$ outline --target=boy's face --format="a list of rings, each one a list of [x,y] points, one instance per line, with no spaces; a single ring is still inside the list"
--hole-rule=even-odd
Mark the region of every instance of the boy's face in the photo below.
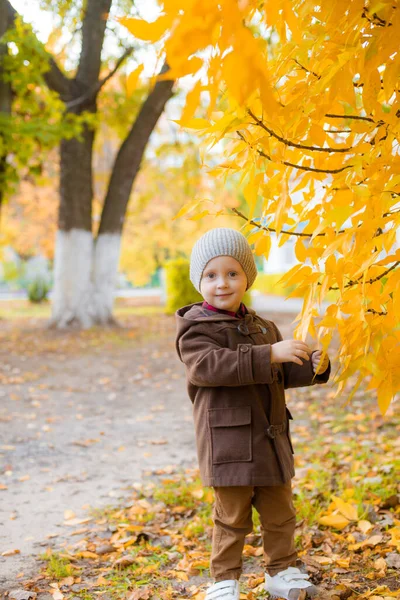
[[[247,278],[245,273],[239,262],[231,256],[218,256],[209,261],[203,273],[200,285],[200,291],[205,301],[217,308],[235,312],[239,309],[241,301],[247,288]]]

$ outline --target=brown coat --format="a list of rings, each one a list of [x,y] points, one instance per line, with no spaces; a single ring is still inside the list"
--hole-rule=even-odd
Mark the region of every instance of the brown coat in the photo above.
[[[271,345],[283,339],[274,323],[261,318],[250,307],[244,319],[207,310],[200,302],[180,308],[175,314],[177,323],[176,348],[180,359],[186,366],[188,393],[193,405],[197,449],[201,476],[204,486],[258,486],[281,485],[294,477],[293,454],[289,429],[290,413],[286,407],[284,389],[326,382],[329,378],[330,368],[320,376],[314,377],[310,359],[301,366],[295,363],[271,364]]]

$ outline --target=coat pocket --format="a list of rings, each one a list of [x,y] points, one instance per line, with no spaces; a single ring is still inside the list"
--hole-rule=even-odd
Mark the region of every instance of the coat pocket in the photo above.
[[[290,420],[293,420],[291,413],[287,407],[286,406],[287,425],[287,434],[291,450],[292,454],[294,454],[294,452],[291,435],[290,428]]]
[[[236,462],[250,462],[252,459],[252,441],[251,410],[251,406],[240,406],[226,408],[208,409],[208,422],[211,434],[212,464],[218,464]]]

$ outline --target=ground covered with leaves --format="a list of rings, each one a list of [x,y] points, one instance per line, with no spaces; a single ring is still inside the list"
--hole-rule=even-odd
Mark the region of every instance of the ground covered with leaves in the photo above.
[[[77,461],[77,448],[88,453],[110,452],[114,470],[123,469],[123,447],[132,460],[142,460],[143,482],[128,485],[126,500],[100,509],[90,509],[84,517],[71,509],[72,496],[63,497],[64,524],[69,533],[58,545],[44,530],[35,574],[28,579],[22,570],[4,596],[10,600],[148,600],[201,599],[210,580],[208,571],[212,525],[213,490],[201,486],[196,468],[182,468],[167,461],[189,426],[190,415],[184,413],[186,397],[183,366],[177,362],[173,346],[173,320],[155,312],[125,316],[124,329],[69,333],[47,332],[29,316],[15,328],[5,321],[0,335],[7,368],[0,371],[2,385],[17,408],[26,396],[27,408],[2,415],[8,430],[33,406],[39,426],[36,437],[21,435],[13,447],[2,448],[16,473],[16,483],[10,475],[1,489],[4,495],[40,476],[35,470],[29,480],[18,469],[28,442],[30,455],[40,451],[34,446],[53,434],[50,445],[59,448],[65,427],[75,435],[63,449],[69,461]],[[300,560],[330,600],[385,600],[400,596],[400,527],[399,480],[400,416],[394,404],[383,418],[370,392],[358,390],[348,406],[344,396],[334,398],[333,388],[329,385],[288,391],[287,403],[294,416],[292,435],[295,448],[296,476],[292,483],[297,514],[296,543]],[[263,589],[262,550],[258,516],[254,513],[254,533],[246,538],[240,598],[250,600],[267,596]],[[112,435],[112,447],[102,442],[104,435],[78,444],[75,437],[88,431],[97,409],[106,434],[108,419],[118,414],[119,439]],[[171,431],[167,425],[176,414],[175,397],[179,402],[183,430]],[[125,433],[122,425],[130,416],[132,389],[140,409]],[[163,468],[155,466],[155,456],[149,449],[162,448],[166,458]],[[91,480],[83,478],[78,486],[88,500]],[[9,553],[19,552],[11,547],[2,552],[2,561],[13,560]],[[69,413],[59,417],[65,395]],[[62,495],[79,491],[77,487],[63,488]],[[283,328],[289,317],[282,316],[282,328],[286,337],[290,331]],[[156,428],[163,426],[163,439],[155,435]],[[73,376],[79,377],[79,389],[72,386]],[[53,489],[66,483],[50,483]],[[112,414],[102,412],[109,405]],[[160,405],[161,390],[165,406]],[[11,457],[18,452],[18,462]],[[29,493],[36,498],[33,486]]]
[[[374,400],[360,392],[347,408],[328,388],[322,387],[292,391],[288,396],[288,403],[295,414],[293,434],[295,444],[297,474],[293,483],[298,519],[296,541],[299,557],[323,592],[321,596],[337,600],[389,600],[400,595],[400,533],[399,474],[400,420],[393,409],[384,419],[375,407]],[[26,590],[39,595],[45,591],[56,600],[65,598],[110,600],[124,598],[135,600],[203,599],[208,580],[213,492],[208,488],[203,489],[196,469],[179,472],[169,470],[147,473],[146,481],[132,489],[131,500],[124,505],[92,513],[90,522],[84,524],[72,514],[65,515],[73,528],[70,541],[61,552],[55,553],[50,549],[42,555],[40,573],[25,585]],[[268,595],[263,591],[262,549],[258,517],[254,512],[254,533],[246,539],[244,551],[244,572],[241,584],[241,598],[251,600]]]

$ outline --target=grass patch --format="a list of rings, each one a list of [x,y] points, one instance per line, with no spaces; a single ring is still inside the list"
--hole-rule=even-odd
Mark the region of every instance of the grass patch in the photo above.
[[[48,300],[38,304],[31,303],[25,299],[17,299],[15,300],[0,300],[0,319],[4,319],[9,321],[29,319],[50,319],[51,315],[51,302]],[[159,314],[164,314],[164,307],[158,304],[150,305],[134,305],[129,302],[132,299],[116,298],[114,305],[114,315],[117,319],[118,317],[141,316],[151,316]]]
[[[196,501],[201,500],[207,493],[202,488],[201,482],[199,478],[197,478],[189,483],[185,479],[179,480],[170,480],[164,481],[163,485],[154,491],[154,498],[159,501],[164,503],[168,506],[174,507],[180,505],[189,508],[194,508]],[[208,497],[209,495],[211,501],[212,490],[209,490]]]
[[[64,557],[57,553],[46,553],[42,555],[41,554],[40,559],[47,562],[46,571],[47,575],[53,579],[60,580],[69,576],[76,574],[76,570],[68,559]]]

